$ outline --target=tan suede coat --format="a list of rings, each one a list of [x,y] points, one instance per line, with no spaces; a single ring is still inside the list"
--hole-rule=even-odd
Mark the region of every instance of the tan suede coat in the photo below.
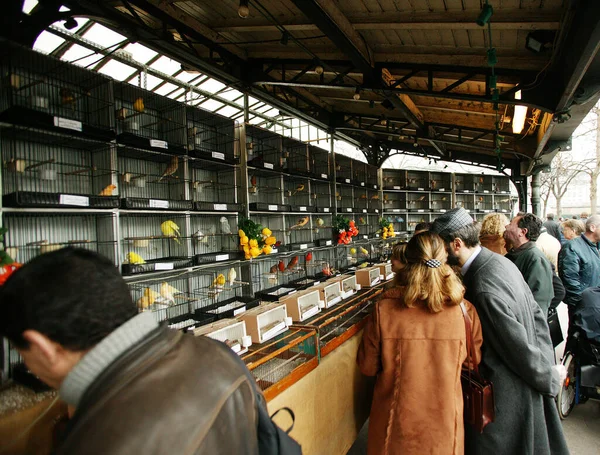
[[[370,417],[368,439],[368,455],[450,454],[459,455],[464,454],[463,403],[460,377],[461,367],[467,356],[465,327],[462,312],[459,306],[448,307],[439,313],[431,313],[424,307],[408,308],[404,307],[401,299],[391,298],[388,291],[385,299],[378,302],[366,325],[357,360],[363,374],[377,377]],[[465,301],[473,326],[476,362],[481,358],[480,348],[482,343],[481,328],[476,311],[469,302]]]
[[[502,235],[485,235],[480,237],[480,242],[482,246],[496,253],[503,255],[507,254],[506,243],[504,239]]]

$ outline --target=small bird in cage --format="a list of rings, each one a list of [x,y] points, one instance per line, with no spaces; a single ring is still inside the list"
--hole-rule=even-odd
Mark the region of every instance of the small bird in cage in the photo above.
[[[169,177],[176,173],[178,169],[179,164],[179,160],[178,156],[173,156],[169,164],[159,179],[158,182],[162,181],[165,177]]]
[[[435,189],[437,185],[437,181],[435,180],[431,180],[430,183],[431,189]]]
[[[250,179],[251,188],[250,186],[249,191],[249,192],[254,194],[258,193],[257,178],[255,175],[252,175]]]
[[[371,199],[372,200],[379,200],[380,196],[379,198],[379,194],[376,194],[372,196]],[[385,194],[384,197],[385,199]]]
[[[307,216],[308,217],[303,217],[299,219],[298,219],[297,223],[289,228],[290,230],[301,227],[305,226],[308,222],[309,221],[309,217]]]
[[[230,224],[227,218],[223,216],[224,217],[221,217],[219,221],[220,221],[221,233],[224,234],[230,234],[232,233],[231,229]]]
[[[182,244],[179,240],[180,234],[180,228],[176,223],[171,220],[166,220],[168,221],[163,222],[160,227],[162,232],[165,237],[171,238],[179,244]]]
[[[133,104],[133,108],[136,112],[141,113],[143,113],[145,109],[144,101],[143,98],[140,97],[136,99]]]
[[[126,257],[128,263],[131,264],[137,265],[141,264],[145,264],[146,262],[140,255],[134,252],[129,252]]]
[[[74,95],[72,91],[66,88],[61,88],[60,91],[61,100],[61,104],[64,106],[70,106],[73,111],[75,111],[76,105],[76,100]]]
[[[297,257],[299,256],[294,256],[289,262],[287,266],[288,271],[289,270],[292,270],[298,263],[299,258]]]
[[[112,196],[115,189],[117,189],[117,186],[113,184],[108,184],[99,194],[99,196]]]
[[[234,283],[237,277],[237,273],[235,269],[235,268],[231,267],[228,273],[228,280],[227,280],[230,286],[232,286]]]
[[[304,191],[305,187],[305,185],[303,184],[298,184],[295,190],[291,195],[293,196],[299,192],[300,192]]]
[[[226,282],[226,279],[224,275],[222,274],[218,274],[216,278],[214,279],[212,285],[210,286],[218,289],[222,289]]]

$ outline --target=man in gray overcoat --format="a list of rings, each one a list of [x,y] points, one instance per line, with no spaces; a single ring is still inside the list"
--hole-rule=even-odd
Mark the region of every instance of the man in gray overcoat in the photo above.
[[[465,298],[475,306],[480,317],[483,335],[482,357],[480,368],[482,375],[493,383],[496,409],[495,421],[486,427],[481,435],[469,426],[465,426],[465,454],[505,455],[569,454],[554,399],[559,389],[559,367],[554,366],[553,350],[546,319],[521,274],[514,264],[502,256],[479,246],[479,227],[462,207],[450,211],[435,220],[431,229],[442,237],[447,245],[449,264],[460,266],[466,289]]]

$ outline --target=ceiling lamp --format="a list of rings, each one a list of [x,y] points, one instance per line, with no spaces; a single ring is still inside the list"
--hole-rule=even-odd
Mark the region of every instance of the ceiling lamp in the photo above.
[[[248,3],[249,5],[249,0],[240,0],[239,4],[238,13],[239,17],[245,19],[249,16],[249,12],[250,14]]]
[[[69,30],[75,29],[78,25],[78,22],[72,17],[70,17],[64,21],[64,27]]]
[[[324,73],[324,69],[322,65],[320,64],[319,64],[315,66],[315,73],[320,76],[321,75]]]
[[[382,126],[386,126],[388,125],[388,121],[385,116],[382,116],[380,123]]]
[[[493,9],[491,5],[487,3],[487,0],[486,1],[486,2],[483,6],[481,11],[477,19],[476,20],[477,25],[481,26],[482,27],[486,25],[489,21],[491,18],[493,14]]]
[[[520,134],[523,130],[526,118],[527,112],[527,107],[520,105],[515,105],[514,112],[512,122],[512,129],[514,134]],[[521,92],[520,90],[515,93],[515,99],[520,100],[521,98]]]
[[[357,87],[353,96],[353,99],[357,101],[360,100],[361,96],[360,93],[360,89]]]
[[[535,53],[542,53],[552,48],[555,39],[556,33],[555,31],[543,30],[538,30],[531,32],[526,36],[525,48]]]

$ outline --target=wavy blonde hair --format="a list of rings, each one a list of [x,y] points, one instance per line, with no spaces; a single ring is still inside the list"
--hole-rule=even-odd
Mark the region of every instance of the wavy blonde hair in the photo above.
[[[403,260],[405,267],[399,274],[397,283],[404,286],[404,293],[403,302],[406,307],[412,308],[418,305],[425,305],[431,313],[441,312],[445,306],[451,306],[460,304],[464,295],[464,288],[461,282],[447,263],[447,254],[444,241],[437,234],[426,231],[413,236],[405,248]],[[432,258],[441,262],[441,266],[436,268],[429,267],[424,263]]]
[[[480,237],[486,235],[498,235],[502,236],[505,230],[506,226],[509,222],[508,218],[502,213],[491,213],[486,215],[483,219],[480,233]]]

